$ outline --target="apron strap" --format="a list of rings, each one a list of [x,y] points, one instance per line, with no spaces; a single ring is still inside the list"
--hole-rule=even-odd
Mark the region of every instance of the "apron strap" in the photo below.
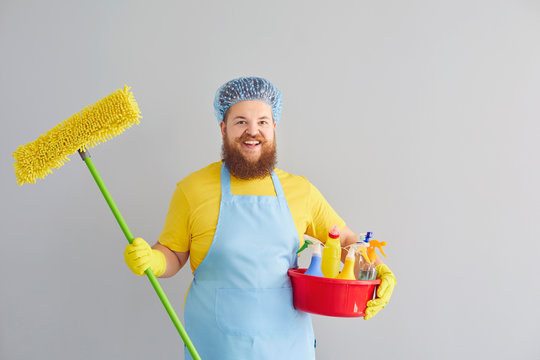
[[[221,191],[223,199],[228,199],[232,198],[231,185],[230,173],[225,163],[223,163],[221,169]],[[280,207],[288,209],[288,206],[281,183],[273,168],[270,173],[272,179],[275,192],[280,205]]]
[[[224,162],[222,163],[221,172],[221,193],[222,199],[229,199],[232,197],[231,188],[230,172],[228,170]]]
[[[288,204],[286,200],[282,186],[277,175],[274,170],[275,169],[271,169],[271,175],[273,182],[274,188],[281,208],[289,210],[288,209]]]

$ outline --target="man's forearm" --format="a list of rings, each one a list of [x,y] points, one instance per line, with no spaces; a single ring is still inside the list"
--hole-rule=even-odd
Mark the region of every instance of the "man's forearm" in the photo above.
[[[175,252],[163,245],[158,242],[152,246],[152,248],[160,251],[164,254],[166,261],[166,269],[164,273],[159,277],[164,278],[170,277],[176,274],[186,263],[189,256],[189,252]]]

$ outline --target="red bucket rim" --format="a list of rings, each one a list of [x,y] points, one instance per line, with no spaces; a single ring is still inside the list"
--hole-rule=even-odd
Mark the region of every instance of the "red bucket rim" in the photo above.
[[[382,282],[380,279],[372,280],[349,280],[329,278],[307,275],[303,273],[308,270],[306,269],[300,268],[288,269],[288,275],[293,278],[301,278],[305,279],[309,278],[310,281],[329,284],[346,284],[356,286],[374,285],[378,285]]]

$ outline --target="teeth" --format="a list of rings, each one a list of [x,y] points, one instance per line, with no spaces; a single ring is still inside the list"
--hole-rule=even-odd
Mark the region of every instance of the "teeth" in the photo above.
[[[246,141],[243,143],[250,145],[257,145],[261,142],[257,141]]]

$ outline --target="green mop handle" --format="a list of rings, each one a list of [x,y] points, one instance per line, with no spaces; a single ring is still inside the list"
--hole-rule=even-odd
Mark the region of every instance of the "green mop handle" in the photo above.
[[[149,280],[156,292],[185,344],[194,360],[198,360],[201,359],[194,346],[182,325],[153,272],[150,267],[145,272]],[[131,244],[133,240],[133,236],[130,231],[115,203],[103,182],[92,161],[88,152],[79,150],[79,154],[86,164],[109,206],[128,241]]]

